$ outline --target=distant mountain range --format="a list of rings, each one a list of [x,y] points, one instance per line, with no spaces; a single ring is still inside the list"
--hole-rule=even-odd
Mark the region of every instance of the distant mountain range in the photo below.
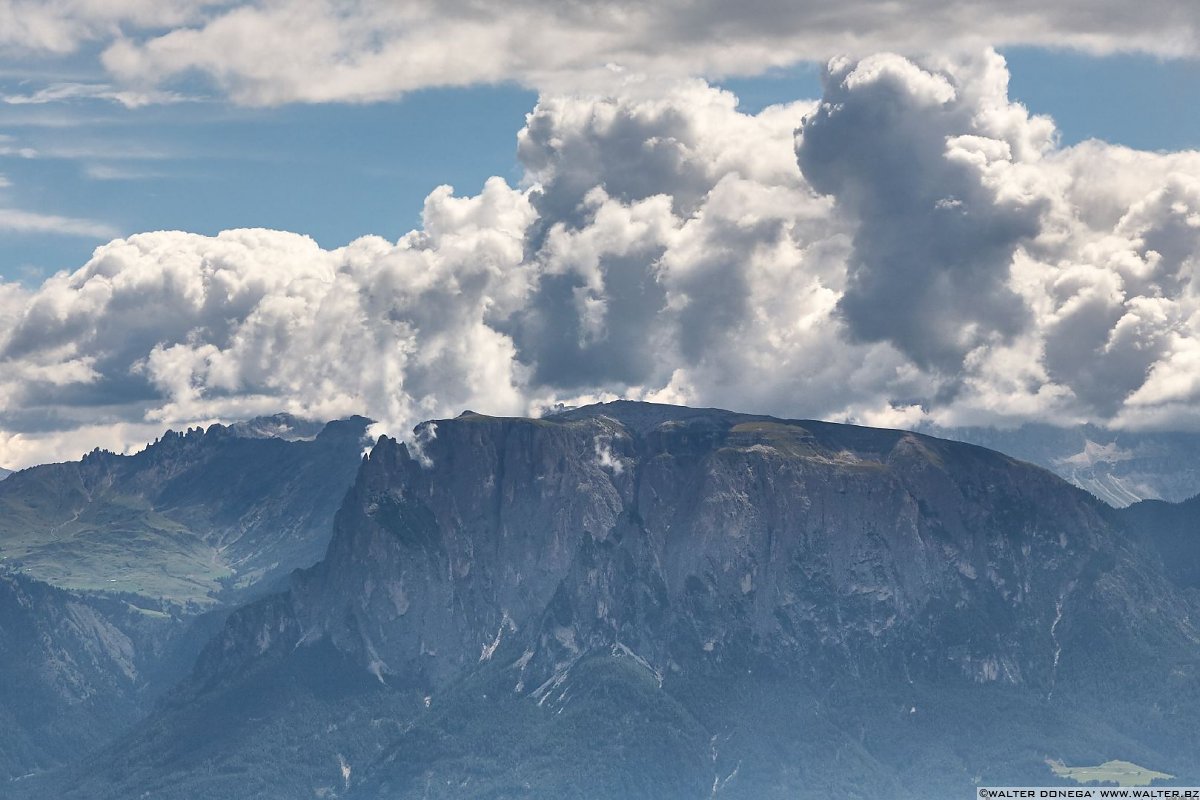
[[[1087,425],[1070,428],[1031,424],[1008,430],[980,427],[930,428],[926,432],[937,436],[981,445],[1046,468],[1116,507],[1124,507],[1141,500],[1151,499],[1179,502],[1200,494],[1200,434],[1182,432],[1123,432]]]
[[[469,414],[423,425],[419,451],[385,437],[377,441],[336,514],[324,559],[229,616],[182,681],[124,734],[66,767],[9,782],[17,797],[114,798],[761,798],[827,797],[962,798],[977,785],[1067,785],[1063,766],[1122,759],[1175,777],[1172,783],[1200,784],[1200,585],[1194,504],[1143,503],[1118,511],[1045,470],[986,449],[914,433],[619,401],[530,420]],[[228,509],[249,509],[248,492],[230,489]],[[201,584],[238,590],[236,578]]]
[[[928,426],[917,430],[937,437],[981,445],[1046,468],[1118,508],[1147,499],[1180,502],[1200,494],[1200,434],[1185,432],[1136,432],[1116,431],[1093,425],[1067,427],[1027,424],[1016,428]],[[231,424],[228,429],[240,438],[274,438],[290,441],[313,440],[325,424],[301,419],[285,413]],[[12,474],[10,470],[0,468],[0,481]]]
[[[60,588],[128,594],[181,609],[202,609],[218,603],[236,603],[300,567],[313,564],[323,555],[332,517],[359,464],[368,420],[359,417],[315,427],[306,422],[300,437],[290,417],[277,416],[235,425],[168,433],[136,455],[123,456],[97,450],[77,462],[39,466],[19,472],[0,484],[0,558],[22,573]]]
[[[125,457],[97,450],[78,462],[40,466],[18,472],[0,483],[0,782],[35,773],[62,763],[115,735],[147,712],[158,695],[186,674],[201,647],[236,606],[284,586],[289,572],[318,562],[329,540],[334,515],[359,466],[368,420],[357,418],[315,426],[282,415],[230,426],[168,433],[138,454]]]

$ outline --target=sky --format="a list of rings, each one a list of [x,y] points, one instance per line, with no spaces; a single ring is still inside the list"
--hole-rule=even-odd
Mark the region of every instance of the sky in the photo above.
[[[284,410],[323,418],[363,412],[400,437],[418,421],[463,409],[505,414],[621,396],[886,425],[1059,423],[1174,430],[1200,428],[1200,11],[1188,2],[933,2],[825,4],[763,0],[733,6],[690,0],[654,4],[267,1],[0,0],[0,466],[76,457],[95,446],[135,449],[165,429]]]

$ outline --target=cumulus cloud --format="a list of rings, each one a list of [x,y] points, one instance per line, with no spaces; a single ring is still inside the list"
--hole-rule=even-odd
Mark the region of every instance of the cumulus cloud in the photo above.
[[[572,2],[526,0],[489,4],[453,0],[352,0],[104,0],[0,0],[0,46],[13,54],[70,52],[86,44],[102,51],[102,62],[112,76],[130,85],[149,86],[199,72],[240,102],[252,104],[378,100],[421,88],[514,80],[551,90],[615,64],[652,74],[707,75],[749,74],[803,60],[824,60],[838,53],[866,54],[880,49],[919,54],[951,47],[1024,44],[1075,47],[1097,52],[1138,50],[1171,56],[1196,55],[1200,45],[1200,14],[1192,4],[1170,0],[1147,0],[1136,5],[1116,0],[1060,0],[1054,4],[1029,0],[912,0],[902,3],[856,0],[841,2],[750,0],[736,4],[699,0]]]
[[[824,99],[802,126],[796,153],[805,176],[816,190],[837,198],[839,209],[858,224],[845,288],[838,306],[852,336],[863,341],[888,341],[919,365],[957,372],[966,353],[996,338],[1009,339],[1026,324],[1027,308],[1010,286],[1009,266],[1018,247],[1037,233],[1044,200],[1038,194],[1013,190],[1013,157],[1035,158],[1050,145],[1052,126],[1042,119],[999,130],[980,109],[985,99],[975,95],[972,70],[946,74],[928,72],[900,56],[883,54],[854,63],[840,58],[827,73]],[[1035,125],[1042,130],[1033,149],[1018,139]]]
[[[281,408],[321,419],[366,411],[382,420],[407,423],[452,407],[471,405],[503,411],[523,411],[518,385],[520,368],[510,341],[487,324],[494,315],[507,316],[525,293],[526,271],[522,266],[522,234],[534,216],[525,195],[494,178],[477,197],[457,198],[444,186],[425,202],[425,228],[394,243],[370,236],[335,251],[324,251],[306,236],[265,230],[228,231],[213,238],[174,232],[141,234],[103,246],[79,272],[56,275],[31,294],[7,286],[0,339],[0,420],[10,439],[4,459],[15,464],[37,451],[31,440],[60,453],[59,441],[75,427],[105,421],[154,427],[247,416]]]
[[[738,298],[704,282],[702,265],[679,266],[678,254],[697,245],[715,219],[720,202],[703,209],[718,184],[729,179],[776,189],[783,204],[814,202],[801,188],[803,183],[790,148],[792,133],[811,104],[805,102],[770,108],[753,117],[736,112],[736,97],[695,80],[651,88],[635,80],[617,97],[548,97],[538,104],[518,138],[518,153],[534,186],[530,197],[539,214],[528,245],[543,274],[531,302],[507,326],[524,357],[535,365],[534,380],[553,387],[586,390],[589,386],[661,384],[670,378],[673,360],[664,353],[701,346],[698,337],[675,335],[681,318],[692,328],[707,315],[714,331],[728,315],[702,299],[733,303]],[[711,279],[724,274],[716,267],[707,273]],[[793,218],[801,212],[796,206],[786,213]],[[736,270],[727,274],[736,283]]]
[[[608,94],[543,95],[517,139],[526,179],[515,188],[496,177],[473,197],[438,188],[426,201],[422,228],[392,243],[372,236],[331,251],[300,235],[262,230],[231,231],[212,237],[166,231],[112,241],[78,271],[54,276],[38,289],[0,286],[0,462],[14,467],[103,445],[123,447],[151,438],[162,428],[283,410],[319,418],[363,412],[400,436],[421,419],[473,410],[519,414],[552,404],[622,396],[890,425],[1092,421],[1126,427],[1200,426],[1200,153],[1143,153],[1098,142],[1060,147],[1052,124],[1008,100],[1005,62],[990,51],[969,57],[916,61],[889,54],[830,62],[824,97],[742,114],[733,95],[693,79],[652,84],[632,78]]]

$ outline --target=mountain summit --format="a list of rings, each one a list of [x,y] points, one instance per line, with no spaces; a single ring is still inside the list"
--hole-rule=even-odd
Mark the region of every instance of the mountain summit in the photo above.
[[[1184,779],[1196,777],[1199,648],[1197,598],[1175,587],[1154,547],[1129,534],[1125,517],[1050,473],[982,448],[906,432],[618,401],[536,419],[496,418],[471,413],[418,426],[411,446],[380,438],[338,513],[326,559],[293,577],[289,590],[239,610],[201,656],[191,677],[133,734],[73,774],[67,794],[74,797],[273,797],[784,798],[810,790],[825,796],[959,797],[975,785],[1060,782],[1047,764],[1128,760]]]

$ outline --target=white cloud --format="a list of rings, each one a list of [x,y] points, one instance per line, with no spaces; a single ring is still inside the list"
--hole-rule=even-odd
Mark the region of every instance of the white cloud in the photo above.
[[[494,178],[477,196],[457,197],[445,186],[426,199],[423,228],[393,243],[371,236],[331,251],[298,234],[246,229],[209,237],[173,232],[141,234],[106,245],[79,272],[56,275],[35,291],[9,286],[0,291],[0,462],[10,466],[91,447],[100,424],[113,424],[104,442],[125,446],[161,428],[282,410],[319,417],[365,412],[400,436],[419,419],[460,412],[519,413],[556,402],[625,396],[891,425],[1087,420],[1127,427],[1200,426],[1200,153],[1142,153],[1097,142],[1061,148],[1052,124],[1008,100],[1003,59],[987,54],[916,62],[888,55],[832,63],[824,103],[801,102],[750,115],[739,113],[732,95],[691,79],[652,85],[629,77],[612,94],[543,96],[517,140],[527,176],[521,189]]]
[[[94,220],[37,213],[13,208],[0,208],[0,231],[12,233],[50,233],[61,235],[88,237],[107,239],[117,235],[117,230],[109,224]]]
[[[171,173],[164,170],[150,170],[106,163],[86,164],[82,170],[88,178],[98,181],[133,181],[150,180],[170,177]]]
[[[426,203],[425,228],[393,244],[371,236],[334,251],[324,251],[306,236],[263,230],[229,231],[214,238],[175,232],[141,234],[106,245],[78,272],[53,276],[35,292],[22,294],[10,289],[0,341],[0,418],[10,440],[0,462],[19,464],[41,452],[26,443],[40,440],[47,452],[60,453],[72,428],[93,426],[98,418],[131,427],[132,431],[283,409],[321,418],[367,411],[381,420],[404,425],[447,408],[470,405],[513,411],[523,410],[512,343],[485,323],[492,314],[507,314],[526,292],[521,238],[533,215],[526,197],[494,178],[478,197],[452,198],[447,187],[434,192]]]
[[[42,52],[70,53],[86,42],[109,39],[126,27],[147,30],[167,28],[200,22],[206,8],[217,8],[230,3],[220,0],[0,0],[0,45],[10,52],[25,54]]]
[[[118,103],[128,108],[137,108],[153,104],[166,104],[184,102],[187,98],[175,92],[151,90],[144,91],[116,88],[109,84],[92,83],[64,82],[51,84],[32,92],[23,94],[7,94],[0,97],[0,102],[10,105],[40,105],[78,100],[106,100]]]
[[[18,145],[12,136],[4,134],[0,134],[0,156],[12,157],[16,157],[28,159],[36,158],[40,155],[37,150],[31,147],[27,146]]]
[[[578,85],[583,76],[603,76],[613,63],[647,74],[704,75],[749,74],[803,60],[823,60],[840,53],[865,54],[879,50],[919,53],[993,45],[1039,45],[1080,48],[1099,53],[1136,50],[1171,56],[1195,56],[1200,50],[1200,13],[1193,4],[1176,0],[1149,0],[1136,4],[1115,0],[1061,0],[1052,4],[1033,0],[909,0],[905,3],[750,0],[735,4],[705,0],[667,0],[663,2],[522,0],[485,4],[448,0],[352,0],[167,0],[0,0],[0,47],[16,56],[33,52],[68,53],[86,44],[103,50],[103,63],[111,75],[132,87],[150,87],[191,74],[204,74],[239,102],[252,104],[378,100],[421,88],[517,80],[546,90]]]

